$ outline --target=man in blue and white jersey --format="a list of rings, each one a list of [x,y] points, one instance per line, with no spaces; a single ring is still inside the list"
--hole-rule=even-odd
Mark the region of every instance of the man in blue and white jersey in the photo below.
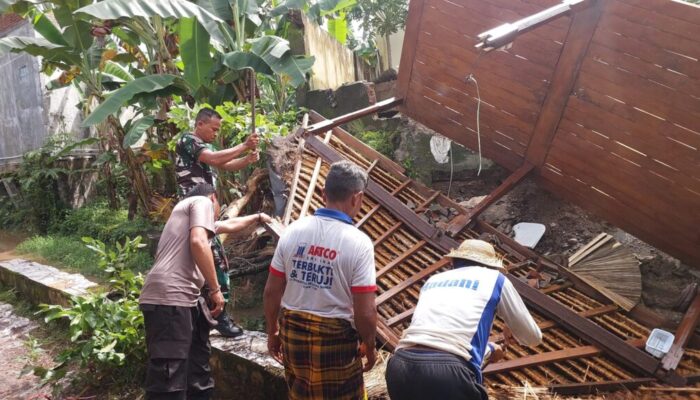
[[[431,399],[447,400],[456,399],[487,399],[487,393],[482,384],[481,368],[486,354],[493,350],[488,342],[489,335],[495,315],[499,315],[522,345],[535,346],[541,342],[542,334],[511,282],[503,274],[503,266],[492,245],[484,241],[469,239],[447,255],[452,259],[454,269],[432,276],[424,285],[410,325],[404,332],[396,351],[388,363],[386,377],[389,394],[392,400]]]

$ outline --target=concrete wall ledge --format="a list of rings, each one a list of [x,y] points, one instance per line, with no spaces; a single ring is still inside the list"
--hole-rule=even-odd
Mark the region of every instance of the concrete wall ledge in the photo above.
[[[229,339],[219,336],[213,331],[211,338],[212,350],[211,367],[216,381],[215,398],[237,398],[254,400],[261,399],[269,400],[286,399],[287,393],[283,368],[267,354],[267,337],[264,333],[248,331],[241,339]],[[0,282],[3,286],[15,288],[23,299],[33,304],[53,304],[68,305],[70,297],[84,295],[99,287],[97,283],[90,281],[81,275],[68,273],[53,267],[22,259],[15,259],[0,262]]]

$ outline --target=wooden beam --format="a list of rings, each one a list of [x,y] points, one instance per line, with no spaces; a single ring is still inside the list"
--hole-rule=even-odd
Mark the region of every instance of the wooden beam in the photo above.
[[[322,158],[318,157],[315,164],[310,180],[305,199],[303,203],[302,207],[300,211],[299,218],[305,217],[307,213],[315,191],[316,183],[320,174],[322,163]],[[333,132],[329,130],[326,134],[323,142],[327,144],[329,142]]]
[[[585,318],[589,318],[605,314],[616,311],[619,309],[616,305],[608,305],[600,307],[576,313],[580,316]],[[541,331],[543,332],[553,328],[557,327],[557,323],[548,319],[537,324]],[[488,341],[495,342],[499,342],[504,339],[501,334],[497,334],[490,337]]]
[[[589,345],[571,348],[532,355],[499,362],[488,365],[483,371],[484,375],[489,375],[501,373],[523,368],[535,367],[541,365],[568,360],[576,358],[584,358],[599,355],[602,351],[596,346]],[[643,347],[646,343],[646,339],[635,339],[625,342],[628,344],[637,348]]]
[[[582,64],[601,15],[605,1],[591,1],[591,6],[574,14],[559,58],[552,77],[551,83],[533,131],[526,153],[526,160],[538,168],[544,164],[550,146],[556,134],[561,119],[578,76]]]
[[[521,296],[530,306],[584,340],[600,348],[608,355],[630,369],[652,376],[656,373],[660,362],[650,355],[630,345],[617,336],[591,321],[579,316],[573,311],[548,296],[544,295],[516,277],[509,276],[510,281]]]
[[[478,203],[476,207],[469,211],[467,215],[461,215],[452,220],[445,231],[451,236],[455,236],[460,232],[476,218],[483,213],[486,209],[511,190],[529,174],[534,168],[532,164],[526,162],[515,171],[495,189],[488,194],[482,201]]]
[[[573,395],[577,395],[596,394],[602,392],[617,391],[622,389],[631,390],[645,384],[655,383],[656,379],[651,377],[646,377],[644,378],[636,378],[624,380],[589,382],[565,384],[553,385],[548,388],[553,392],[557,394],[566,396]]]
[[[410,319],[415,311],[415,307],[412,308],[401,313],[393,317],[386,320],[386,325],[390,326],[391,327],[408,319]]]
[[[424,240],[420,240],[410,248],[400,255],[400,256],[384,266],[384,267],[376,273],[376,278],[379,278],[388,272],[393,268],[406,260],[406,259],[414,254],[422,248],[427,242]]]
[[[361,218],[361,220],[354,225],[358,228],[362,226],[366,222],[381,208],[381,204],[377,204]]]
[[[374,168],[375,168],[379,161],[379,159],[375,159],[370,165],[367,169],[366,172],[368,176],[369,176]]]
[[[373,247],[377,247],[380,244],[390,236],[403,225],[402,224],[401,222],[397,222],[383,233],[380,237],[373,242]]]
[[[365,192],[389,211],[396,218],[403,223],[412,231],[425,238],[427,242],[446,252],[454,248],[458,248],[458,243],[450,238],[440,234],[438,230],[427,222],[420,218],[410,209],[393,195],[372,179],[369,179]],[[337,151],[315,137],[309,137],[306,142],[310,149],[314,151],[330,163],[345,159]]]
[[[334,128],[357,119],[373,114],[377,112],[393,108],[402,102],[401,98],[392,97],[390,98],[364,108],[335,118],[315,123],[307,128],[304,133],[306,135],[314,135],[331,130]]]
[[[426,210],[429,205],[436,199],[440,196],[441,192],[437,189],[435,192],[424,201],[415,208],[414,212],[417,214],[421,213]]]
[[[696,294],[694,301],[690,305],[676,331],[674,342],[670,350],[662,359],[662,367],[666,370],[671,371],[676,369],[682,358],[685,349],[694,333],[697,326],[700,321],[700,294]]]
[[[400,292],[405,289],[451,263],[451,261],[447,258],[442,258],[431,265],[397,284],[377,297],[376,302],[377,305],[382,304]]]
[[[409,8],[407,17],[401,56],[397,81],[397,96],[406,99],[409,91],[409,86],[411,78],[414,62],[416,62],[416,50],[418,47],[418,40],[420,31],[420,27],[423,19],[423,11],[426,0],[411,0],[409,3]]]

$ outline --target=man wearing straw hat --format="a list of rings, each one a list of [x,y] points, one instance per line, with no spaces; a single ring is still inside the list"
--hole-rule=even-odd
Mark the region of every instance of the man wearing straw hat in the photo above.
[[[504,275],[505,269],[493,246],[485,241],[468,239],[446,256],[451,258],[454,269],[434,275],[423,285],[410,327],[405,330],[394,354],[387,364],[386,379],[391,400],[427,399],[431,398],[443,400],[460,399],[487,399],[487,393],[483,386],[481,369],[484,361],[497,347],[487,341],[494,318],[497,313],[522,345],[535,346],[541,342],[542,334],[514,287]]]

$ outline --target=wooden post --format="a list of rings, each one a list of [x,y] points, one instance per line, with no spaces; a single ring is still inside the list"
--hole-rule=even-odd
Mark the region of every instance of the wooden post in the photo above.
[[[576,81],[582,64],[601,15],[605,1],[598,0],[588,8],[573,14],[572,21],[561,53],[554,72],[551,84],[535,126],[534,131],[526,152],[526,159],[537,168],[541,167],[544,163],[551,144],[555,136],[561,119]]]

